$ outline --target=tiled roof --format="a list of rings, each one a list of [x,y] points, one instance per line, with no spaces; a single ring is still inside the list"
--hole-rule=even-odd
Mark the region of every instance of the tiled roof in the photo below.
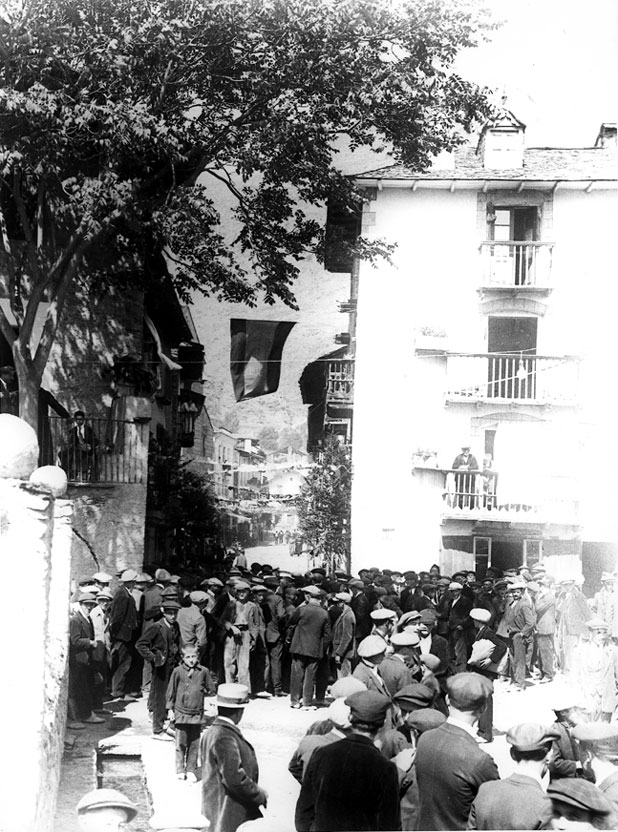
[[[424,172],[417,172],[404,165],[398,164],[359,174],[357,178],[413,180],[513,180],[546,181],[561,180],[565,181],[612,180],[617,178],[618,158],[615,148],[530,148],[525,150],[523,168],[510,170],[493,170],[484,168],[480,157],[473,148],[467,147],[456,150],[454,154],[455,163],[453,168],[444,169],[433,168]]]

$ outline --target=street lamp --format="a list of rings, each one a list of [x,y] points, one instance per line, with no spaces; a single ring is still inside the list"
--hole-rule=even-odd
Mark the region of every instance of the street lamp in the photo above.
[[[199,411],[197,405],[191,400],[185,400],[180,403],[178,409],[180,428],[180,443],[182,447],[192,447],[194,443],[195,424]]]

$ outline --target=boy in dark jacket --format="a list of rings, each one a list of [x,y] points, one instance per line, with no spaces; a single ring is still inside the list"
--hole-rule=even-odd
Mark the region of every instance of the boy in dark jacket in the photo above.
[[[197,782],[197,765],[204,700],[208,687],[208,671],[198,663],[197,646],[186,645],[181,648],[182,663],[173,670],[167,689],[166,703],[170,720],[175,720],[176,764],[177,778],[194,783]]]

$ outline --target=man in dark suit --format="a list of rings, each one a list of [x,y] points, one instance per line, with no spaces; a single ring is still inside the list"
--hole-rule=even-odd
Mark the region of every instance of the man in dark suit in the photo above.
[[[163,614],[161,619],[150,623],[136,643],[136,650],[145,660],[151,662],[152,672],[148,705],[152,713],[153,727],[153,738],[163,740],[172,738],[163,730],[167,714],[166,701],[167,688],[174,668],[178,662],[180,635],[176,621],[180,604],[176,601],[164,597],[161,609]]]
[[[415,680],[412,669],[419,668],[418,649],[420,641],[416,633],[405,632],[395,633],[391,636],[391,645],[394,651],[392,654],[385,656],[379,667],[379,673],[392,697],[404,687],[412,684]]]
[[[81,593],[78,599],[79,607],[69,619],[69,707],[71,720],[68,726],[75,728],[84,727],[82,723],[101,723],[105,720],[93,714],[94,687],[93,649],[97,646],[94,636],[94,630],[90,615],[97,603],[95,596],[89,593]]]
[[[352,597],[350,605],[356,620],[356,647],[366,637],[370,634],[373,624],[370,615],[372,609],[372,605],[364,591],[364,583],[360,580],[354,580],[349,582],[349,589],[352,594]]]
[[[111,694],[112,698],[122,698],[124,694],[125,681],[131,666],[132,657],[131,652],[131,643],[138,626],[138,615],[135,600],[132,594],[138,575],[135,570],[129,569],[123,572],[120,578],[121,583],[114,595],[110,609],[110,622],[109,626],[111,642],[111,650],[112,666],[116,668],[113,672],[111,684],[112,689]]]
[[[375,735],[384,723],[388,702],[377,693],[369,691],[361,691],[348,696],[344,702],[350,707],[351,733],[345,739],[315,750],[305,771],[295,814],[296,832],[339,832],[345,830],[395,830],[400,828],[399,779],[396,766],[384,758],[374,745]]]
[[[476,631],[471,658],[468,668],[470,671],[479,673],[494,682],[498,676],[499,665],[508,651],[505,644],[490,628],[491,612],[484,608],[473,608],[470,613]],[[487,742],[493,742],[493,693],[488,698],[485,710],[479,719],[478,728],[478,735]],[[493,647],[483,651],[481,655],[472,659],[475,654],[474,645],[480,642],[490,642]]]
[[[273,583],[266,577],[263,586],[256,593],[258,603],[261,609],[265,624],[264,643],[267,659],[264,666],[265,673],[264,686],[265,690],[272,692],[277,697],[283,696],[281,677],[283,643],[282,634],[282,625],[285,615],[285,611],[282,598],[273,591]],[[276,585],[276,577],[273,581]]]
[[[332,635],[331,654],[336,667],[337,679],[351,674],[351,662],[355,655],[356,644],[355,640],[356,630],[356,619],[350,605],[353,596],[347,592],[340,592],[334,596],[341,610],[332,627]]]
[[[288,624],[287,638],[292,656],[291,680],[290,685],[291,707],[300,709],[302,700],[302,707],[309,709],[313,707],[313,694],[318,662],[324,655],[325,649],[330,642],[331,635],[329,615],[320,603],[320,590],[311,584],[302,588],[306,601],[291,614]]]
[[[548,827],[552,817],[552,805],[543,788],[542,779],[547,772],[552,749],[552,743],[557,737],[557,731],[536,723],[524,723],[515,726],[508,731],[506,739],[511,746],[510,754],[516,765],[516,771],[505,779],[482,784],[472,805],[467,828],[483,830],[534,830]]]
[[[447,607],[448,615],[447,621],[448,627],[448,638],[451,655],[451,661],[454,672],[456,673],[465,671],[469,652],[469,646],[472,642],[474,627],[469,615],[474,603],[468,598],[463,596],[463,584],[453,581],[449,586],[449,592],[451,600]]]
[[[242,734],[238,726],[244,713],[244,709],[249,703],[249,688],[233,682],[219,685],[216,700],[218,715],[213,724],[202,736],[201,747],[202,773],[202,812],[210,822],[210,832],[236,832],[237,828],[246,821],[261,817],[260,807],[267,805],[268,793],[258,785],[259,770],[255,751]]]
[[[74,424],[70,432],[66,451],[62,453],[66,456],[67,475],[69,479],[84,482],[98,480],[98,454],[97,449],[99,441],[92,427],[85,423],[85,413],[79,410],[74,413]]]
[[[495,762],[478,745],[474,728],[494,687],[490,681],[475,673],[461,673],[453,676],[447,680],[449,715],[447,722],[438,728],[425,733],[419,738],[415,763],[420,795],[419,830],[465,830],[471,806],[481,784],[488,781],[500,779]]]

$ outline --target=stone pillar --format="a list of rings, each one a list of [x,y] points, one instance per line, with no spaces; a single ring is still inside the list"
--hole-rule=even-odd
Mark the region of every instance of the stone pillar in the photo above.
[[[71,524],[73,509],[72,502],[67,500],[55,500],[53,534],[51,552],[51,579],[49,584],[45,679],[45,706],[42,729],[44,743],[47,750],[48,765],[43,775],[37,808],[36,829],[45,830],[49,825],[48,819],[54,817],[57,792],[60,774],[60,762],[63,752],[67,707],[68,679],[67,667],[68,655],[68,611],[70,596],[71,549],[72,528]],[[58,765],[49,765],[49,761],[58,761]]]
[[[21,577],[18,588],[5,593],[0,608],[0,628],[6,634],[13,634],[12,645],[18,660],[12,660],[6,665],[0,692],[0,711],[3,715],[3,747],[8,751],[4,759],[11,762],[3,776],[2,824],[15,832],[37,829],[43,831],[50,827],[38,825],[37,816],[38,797],[49,777],[49,768],[58,765],[60,761],[49,759],[45,733],[43,729],[45,713],[54,709],[55,701],[46,702],[46,666],[47,626],[51,577],[51,545],[53,525],[53,499],[47,495],[33,494],[22,489],[18,481],[0,480],[0,502],[7,511],[8,520],[2,539],[2,550],[6,567],[15,569]]]

